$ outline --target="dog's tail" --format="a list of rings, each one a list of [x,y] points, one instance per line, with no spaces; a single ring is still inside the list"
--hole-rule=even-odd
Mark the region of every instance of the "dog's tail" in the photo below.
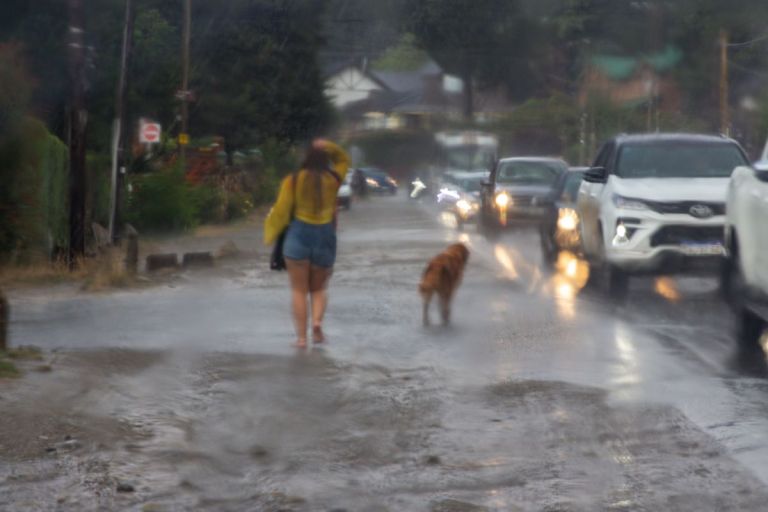
[[[444,265],[429,264],[423,274],[422,279],[419,285],[419,293],[422,295],[430,295],[436,291],[439,282],[446,282],[452,278],[450,269]]]

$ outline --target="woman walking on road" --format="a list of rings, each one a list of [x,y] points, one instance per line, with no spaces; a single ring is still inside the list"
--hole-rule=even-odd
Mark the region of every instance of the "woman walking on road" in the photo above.
[[[313,343],[321,343],[325,341],[322,325],[328,299],[327,288],[336,258],[336,242],[335,219],[338,188],[345,177],[350,164],[350,158],[341,148],[327,140],[319,139],[313,142],[299,171],[284,179],[281,184],[277,200],[265,222],[264,238],[266,244],[273,244],[287,226],[283,250],[292,292],[292,309],[297,337],[296,346],[303,348],[307,346],[308,295],[311,303],[312,332]]]

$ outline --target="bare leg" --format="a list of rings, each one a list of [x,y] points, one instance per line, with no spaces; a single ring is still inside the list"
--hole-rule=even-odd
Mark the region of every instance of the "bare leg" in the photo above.
[[[296,344],[300,347],[306,347],[307,343],[307,320],[308,310],[307,297],[309,290],[309,270],[310,266],[308,260],[291,260],[286,257],[286,265],[290,279],[292,298],[292,309],[294,322],[297,338]]]
[[[327,268],[311,265],[309,278],[312,313],[313,341],[316,343],[323,343],[325,339],[322,327],[325,312],[327,307],[328,299],[327,287],[332,273],[332,268]]]
[[[429,311],[429,307],[431,302],[432,296],[432,292],[427,292],[422,295],[423,301],[423,325],[426,327],[430,326]]]

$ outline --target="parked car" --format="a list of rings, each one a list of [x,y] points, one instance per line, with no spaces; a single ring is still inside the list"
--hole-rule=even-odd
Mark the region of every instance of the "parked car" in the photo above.
[[[553,188],[559,177],[567,170],[568,166],[563,160],[543,157],[517,157],[501,159],[494,167],[487,182],[482,186],[480,213],[477,227],[486,234],[491,234],[508,225],[522,223],[538,223],[543,221],[548,211]]]
[[[375,168],[362,168],[361,170],[365,176],[368,190],[370,193],[396,195],[398,188],[398,182],[385,171]]]
[[[551,200],[548,204],[548,210],[540,229],[540,236],[543,260],[545,265],[551,268],[556,262],[560,252],[567,251],[577,256],[581,254],[580,223],[576,205],[578,193],[584,175],[588,167],[573,167],[559,177],[556,182],[553,190]]]
[[[724,253],[723,230],[725,219],[725,203],[729,180],[734,168],[747,164],[745,153],[738,143],[726,137],[685,134],[618,135],[603,145],[592,167],[586,173],[578,194],[577,207],[580,218],[582,248],[593,269],[592,275],[604,275],[610,293],[622,297],[628,289],[629,276],[634,273],[659,273],[709,271],[719,267]]]
[[[448,211],[454,214],[457,226],[460,230],[465,223],[474,221],[480,207],[480,195],[483,182],[488,179],[489,171],[475,171],[471,172],[453,172],[445,173],[439,187],[437,197],[438,203],[444,205]]]
[[[768,326],[768,231],[764,224],[768,216],[768,161],[760,161],[752,167],[745,166],[737,168],[732,175],[728,189],[726,206],[725,241],[727,249],[721,286],[738,316],[741,340],[751,344],[757,342]]]
[[[339,188],[337,196],[337,203],[339,207],[348,210],[351,208],[352,198],[352,194],[351,181],[353,173],[352,172],[348,172]]]

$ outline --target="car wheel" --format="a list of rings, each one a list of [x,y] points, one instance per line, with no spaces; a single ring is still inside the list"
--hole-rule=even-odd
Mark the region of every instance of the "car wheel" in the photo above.
[[[737,338],[741,344],[746,347],[754,347],[758,345],[766,329],[766,322],[760,317],[745,307],[741,309],[738,320],[738,327]]]
[[[630,279],[629,275],[623,270],[615,266],[608,264],[606,273],[608,294],[613,299],[619,301],[623,301],[627,298],[629,289]]]

